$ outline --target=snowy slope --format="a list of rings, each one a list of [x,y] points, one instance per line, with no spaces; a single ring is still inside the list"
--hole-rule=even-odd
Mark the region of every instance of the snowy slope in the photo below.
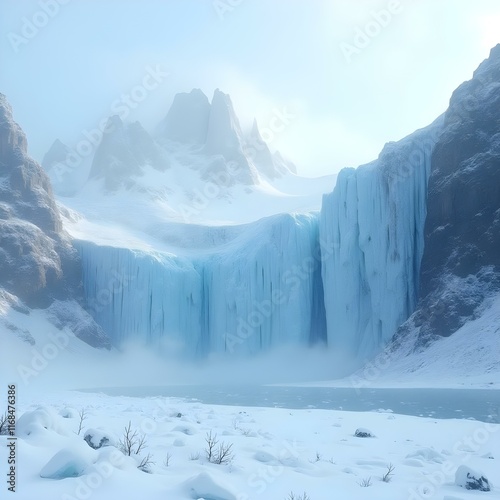
[[[38,498],[91,498],[97,500],[146,498],[150,500],[238,500],[306,498],[313,500],[329,500],[333,498],[351,498],[357,500],[393,500],[427,498],[476,500],[484,498],[498,500],[500,496],[497,480],[500,445],[500,424],[461,419],[442,420],[393,414],[389,411],[374,413],[208,405],[174,398],[134,398],[59,391],[44,395],[43,405],[35,393],[23,399],[18,427],[18,490],[14,496],[22,500]],[[456,472],[463,463],[485,476],[491,484],[490,492],[467,490],[455,482]],[[129,422],[133,430],[145,435],[147,447],[139,453],[126,456],[118,450],[118,442]],[[230,463],[216,464],[209,461],[205,452],[209,433],[232,450]],[[83,438],[108,436],[109,445],[93,450]],[[147,474],[136,466],[149,452],[152,463]],[[356,428],[367,428],[374,434],[373,438],[354,437]],[[81,432],[77,434],[82,409],[87,412]],[[389,480],[381,480],[391,464],[394,468]],[[7,439],[0,435],[0,444],[4,449]]]
[[[342,387],[365,388],[398,387],[427,388],[483,388],[500,389],[500,294],[488,299],[476,313],[476,318],[468,321],[451,336],[438,338],[425,346],[419,345],[419,327],[414,324],[415,314],[408,321],[409,328],[404,336],[399,337],[384,350],[347,378],[303,384],[312,387]]]
[[[486,300],[475,314],[476,318],[467,322],[450,337],[439,338],[425,347],[418,347],[418,327],[414,327],[413,331],[399,340],[394,347],[389,359],[390,364],[380,375],[381,382],[397,378],[401,381],[417,380],[424,385],[442,384],[446,385],[455,384],[480,384],[500,386],[500,294]]]

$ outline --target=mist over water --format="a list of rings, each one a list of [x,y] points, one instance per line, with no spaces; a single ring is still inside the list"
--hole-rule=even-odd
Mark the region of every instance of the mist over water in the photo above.
[[[110,351],[78,352],[73,347],[63,351],[54,359],[46,361],[46,366],[40,369],[41,361],[33,357],[33,351],[20,352],[16,357],[18,364],[10,367],[10,373],[17,373],[19,377],[19,384],[28,391],[114,387],[132,387],[182,385],[226,385],[243,386],[269,384],[289,384],[339,378],[351,373],[356,366],[353,360],[349,360],[344,356],[336,355],[324,347],[307,348],[283,346],[251,357],[247,357],[225,354],[213,354],[208,357],[199,359],[178,359],[175,351],[168,353],[161,349],[156,349],[135,343],[128,343],[119,351],[114,348]]]

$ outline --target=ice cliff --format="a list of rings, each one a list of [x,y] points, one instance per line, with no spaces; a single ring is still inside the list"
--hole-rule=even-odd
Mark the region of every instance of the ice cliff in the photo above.
[[[140,340],[188,355],[205,355],[212,352],[251,353],[288,343],[308,345],[325,339],[324,303],[320,269],[317,216],[313,215],[279,215],[237,228],[200,228],[196,238],[218,240],[208,252],[179,250],[178,255],[97,245],[86,241],[76,242],[82,257],[84,284],[90,312],[110,335],[117,346],[128,340]]]

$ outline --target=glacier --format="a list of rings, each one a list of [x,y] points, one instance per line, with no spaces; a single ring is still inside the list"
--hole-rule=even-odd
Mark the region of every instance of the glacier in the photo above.
[[[91,234],[76,241],[83,267],[83,284],[89,309],[97,323],[109,334],[115,347],[134,339],[186,356],[206,356],[212,353],[252,354],[285,344],[304,345],[323,343],[331,350],[363,362],[386,344],[398,328],[415,310],[418,298],[420,265],[423,253],[427,190],[433,148],[443,128],[443,116],[432,124],[399,141],[386,144],[378,159],[366,165],[341,170],[332,193],[324,195],[320,212],[274,215],[249,223],[230,226],[207,226],[167,222],[160,217],[153,225],[154,213],[146,213],[140,222],[148,236],[169,245],[167,249],[112,245],[92,240]],[[228,96],[216,91],[211,110],[196,92],[192,113],[186,119],[190,124],[199,106],[203,109],[203,126],[198,126],[196,137],[180,137],[193,143],[207,132],[204,148],[233,161],[242,154],[241,132]],[[213,131],[223,128],[227,143],[212,135]],[[239,179],[245,186],[249,179]]]
[[[326,321],[321,273],[318,214],[281,214],[239,227],[191,229],[196,240],[215,243],[206,251],[185,247],[174,253],[114,247],[81,240],[75,242],[81,256],[83,271],[83,284],[89,309],[96,320],[110,335],[114,345],[120,346],[130,339],[165,348],[182,356],[204,356],[215,351],[249,355],[282,344],[309,345],[326,340]]]
[[[333,193],[324,196],[320,224],[320,235],[323,245],[330,250],[322,261],[322,268],[328,337],[328,344],[332,349],[362,359],[367,359],[387,343],[400,325],[407,319],[414,310],[417,302],[419,285],[418,280],[424,245],[424,226],[426,214],[427,185],[430,173],[432,151],[443,126],[443,117],[439,117],[433,124],[412,134],[398,143],[387,143],[377,160],[356,169],[345,169],[340,172]]]

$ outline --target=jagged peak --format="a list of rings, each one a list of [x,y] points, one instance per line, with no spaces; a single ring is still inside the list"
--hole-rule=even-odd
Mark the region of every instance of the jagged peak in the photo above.
[[[5,94],[1,93],[0,94],[0,119],[5,119],[12,120],[12,108]]]
[[[115,114],[116,115],[112,115],[108,118],[104,132],[105,134],[109,134],[117,131],[123,129],[125,125],[123,121],[120,117],[119,115]]]
[[[7,154],[7,152],[19,149],[25,154],[27,153],[27,139],[25,133],[13,118],[12,108],[6,96],[0,93],[0,130],[2,133],[0,144],[0,156]]]
[[[250,134],[253,137],[259,140],[263,140],[261,136],[259,126],[258,128],[258,123],[256,118],[254,118],[253,121]]]
[[[215,154],[221,154],[226,157],[227,154],[230,154],[230,150],[241,151],[241,138],[242,134],[240,124],[235,112],[230,96],[217,89],[214,92],[211,105],[207,135],[205,147],[207,152]]]
[[[485,74],[491,71],[495,67],[500,67],[500,44],[495,45],[490,51],[489,57],[482,62],[474,72],[473,77],[476,78],[480,77]]]
[[[205,143],[208,126],[210,111],[210,103],[206,95],[199,89],[193,89],[188,93],[180,93],[176,94],[164,120],[160,127],[160,134],[166,139],[175,142],[186,144],[202,145]]]

